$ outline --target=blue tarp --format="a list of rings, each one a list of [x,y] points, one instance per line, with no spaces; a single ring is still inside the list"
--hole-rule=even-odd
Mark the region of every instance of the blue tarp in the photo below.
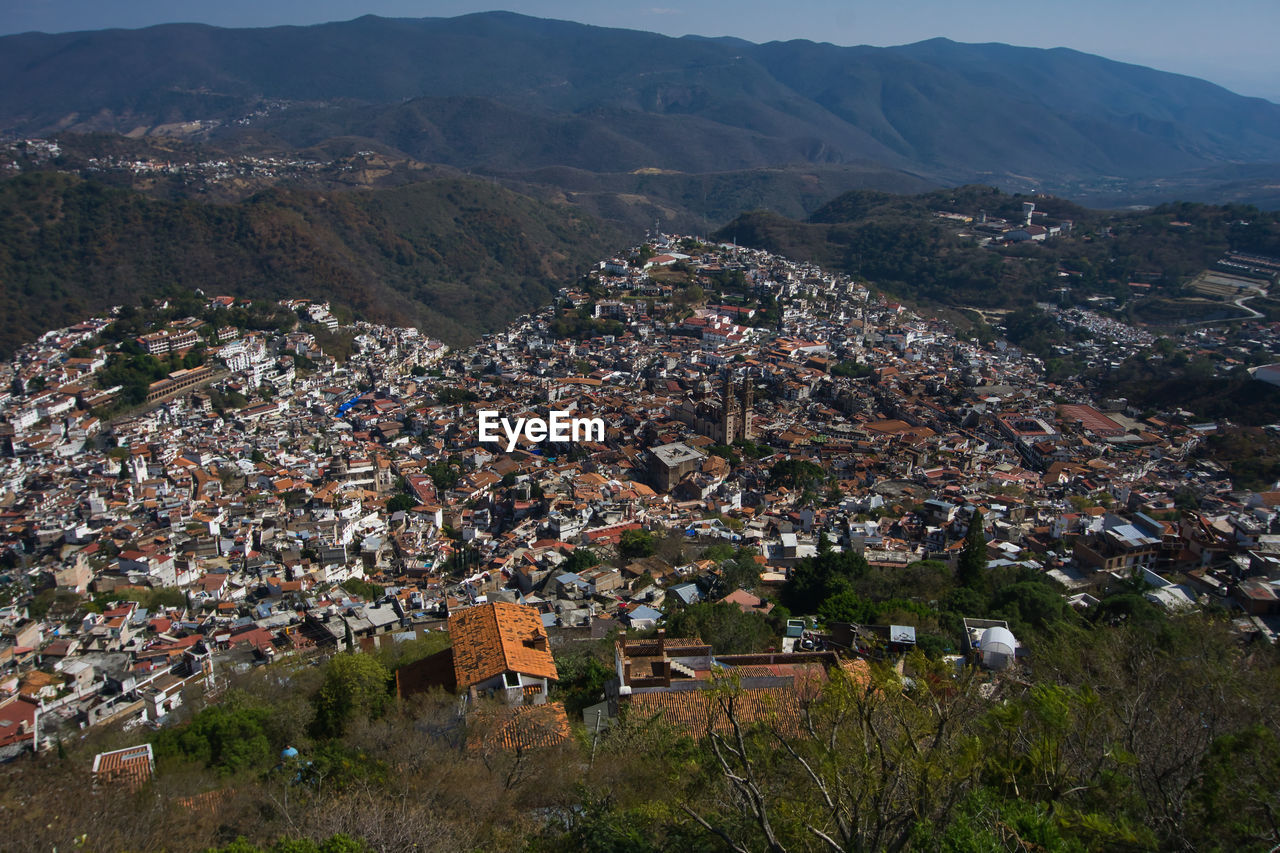
[[[357,397],[353,398],[340,406],[337,411],[335,417],[341,417],[361,399],[358,395]]]

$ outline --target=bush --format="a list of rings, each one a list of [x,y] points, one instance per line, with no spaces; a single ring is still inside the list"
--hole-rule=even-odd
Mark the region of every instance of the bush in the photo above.
[[[650,556],[656,551],[656,543],[653,534],[644,530],[637,529],[624,531],[620,536],[619,545],[619,554],[625,559],[632,559]]]
[[[714,652],[721,654],[744,654],[762,651],[774,644],[775,636],[767,620],[761,614],[745,612],[735,605],[727,603],[697,603],[668,614],[666,624],[667,635],[674,637],[698,637],[712,646]]]
[[[174,729],[164,729],[156,735],[153,745],[157,758],[176,758],[197,763],[226,775],[241,775],[254,770],[265,770],[270,766],[276,754],[275,746],[268,735],[270,712],[262,707],[240,707],[227,703],[208,707],[199,712],[186,727]]]
[[[322,686],[313,699],[316,714],[312,732],[318,737],[340,737],[349,722],[358,716],[372,718],[380,717],[391,704],[391,673],[375,656],[363,654],[339,654],[329,661]]]

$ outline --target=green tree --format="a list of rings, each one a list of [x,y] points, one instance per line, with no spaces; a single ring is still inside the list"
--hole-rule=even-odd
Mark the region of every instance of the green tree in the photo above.
[[[857,624],[874,623],[877,610],[874,603],[860,596],[852,589],[846,586],[820,603],[817,614],[822,622],[829,625],[838,622]]]
[[[423,473],[430,476],[437,489],[444,491],[453,488],[461,477],[461,473],[458,467],[449,460],[442,459],[423,467]]]
[[[857,363],[851,360],[846,360],[838,363],[831,368],[831,373],[836,376],[848,378],[866,378],[874,374],[874,369],[871,365]]]
[[[687,814],[733,849],[780,851],[806,849],[838,851],[905,850],[921,828],[946,826],[959,803],[975,788],[983,752],[975,734],[977,713],[983,704],[972,676],[953,681],[927,669],[928,662],[916,655],[910,665],[929,671],[931,677],[917,679],[910,689],[891,669],[873,667],[855,678],[836,670],[818,699],[801,706],[794,735],[777,725],[751,729],[740,714],[745,692],[730,680],[717,688],[719,709],[732,722],[725,730],[707,729],[710,752],[706,762],[716,778],[710,794],[681,806]],[[730,805],[713,813],[708,807],[713,798]]]
[[[1280,839],[1280,742],[1274,730],[1256,723],[1236,733],[1224,735],[1213,742],[1202,764],[1203,773],[1192,799],[1193,824],[1203,845],[1228,849],[1264,848],[1273,849]]]
[[[797,459],[788,459],[776,464],[770,471],[769,484],[772,489],[782,486],[801,491],[808,490],[821,481],[825,474],[824,470],[818,465],[807,460]]]
[[[721,602],[711,603],[703,602],[675,610],[667,615],[666,626],[667,634],[674,637],[698,637],[712,646],[714,652],[722,654],[744,654],[762,651],[774,643],[775,636],[765,617],[758,613],[747,613],[736,605]]]
[[[643,529],[631,529],[623,532],[620,536],[618,548],[620,556],[624,559],[633,559],[651,556],[655,552],[656,544],[653,534]]]
[[[268,709],[253,706],[237,695],[232,695],[226,702],[203,709],[184,727],[162,729],[154,738],[153,745],[157,758],[177,758],[198,763],[224,774],[239,775],[268,768],[275,755],[274,746],[269,735],[270,713]]]
[[[340,587],[351,594],[356,595],[368,601],[375,601],[381,598],[385,593],[385,589],[377,584],[356,578],[350,578],[341,582]]]
[[[1038,580],[1030,580],[1000,586],[994,593],[991,600],[993,613],[1008,620],[1015,632],[1026,627],[1041,633],[1073,616],[1060,591],[1048,583]]]
[[[573,552],[568,556],[563,566],[564,571],[574,573],[580,572],[600,565],[602,561],[595,552],[587,548],[575,548]]]
[[[719,563],[734,557],[735,553],[734,548],[727,543],[719,542],[711,545],[704,549],[698,559],[709,560]]]
[[[388,513],[393,513],[402,511],[407,512],[417,505],[417,501],[408,494],[403,492],[390,497],[387,502],[386,507]]]
[[[603,700],[606,683],[616,674],[612,664],[612,647],[605,648],[602,644],[588,644],[584,646],[575,646],[554,655],[558,677],[555,692],[564,703],[566,714],[573,720],[579,719],[586,708]]]
[[[975,510],[971,519],[964,546],[957,564],[957,578],[960,584],[966,587],[975,588],[982,583],[983,573],[988,562],[987,557],[986,541],[981,510]]]
[[[315,713],[313,732],[318,737],[340,737],[350,721],[358,716],[377,718],[387,710],[391,702],[390,687],[392,674],[375,656],[364,654],[335,655],[328,663],[321,688],[313,698]]]
[[[870,569],[864,557],[852,551],[829,551],[816,557],[800,560],[792,570],[791,576],[782,592],[782,602],[796,614],[815,614],[821,604],[834,596],[847,590],[852,590],[854,583],[866,576]]]

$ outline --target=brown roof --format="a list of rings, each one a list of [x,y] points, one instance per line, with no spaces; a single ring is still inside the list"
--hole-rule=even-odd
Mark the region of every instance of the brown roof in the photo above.
[[[232,794],[234,789],[215,789],[191,796],[177,798],[178,804],[190,810],[212,814],[216,813]]]
[[[463,689],[510,671],[542,678],[557,679],[557,672],[539,612],[531,607],[501,602],[496,602],[466,609],[449,618],[449,632],[453,643],[455,675],[458,687]]]
[[[135,790],[151,778],[154,768],[154,761],[150,743],[99,754],[95,757],[93,772],[98,781],[118,782],[128,788]]]
[[[744,612],[759,612],[767,614],[773,609],[774,603],[763,599],[745,590],[737,589],[723,597],[720,601],[736,605]]]
[[[711,731],[723,733],[731,729],[724,705],[731,700],[716,690],[682,690],[634,693],[626,699],[631,713],[638,713],[647,717],[661,715],[666,722],[696,738]],[[794,685],[743,689],[732,697],[734,713],[739,724],[767,723],[772,730],[784,734],[799,734],[801,727],[800,697]]]
[[[1100,435],[1113,434],[1123,434],[1125,431],[1123,426],[1091,406],[1074,404],[1059,406],[1059,413],[1062,420],[1068,422],[1081,422],[1084,428]]]
[[[912,425],[902,420],[879,420],[866,423],[862,426],[867,431],[885,434],[895,434],[908,432],[912,430]]]
[[[38,700],[20,694],[16,694],[10,698],[0,702],[0,746],[8,746],[33,737],[33,731],[40,706]],[[10,653],[13,647],[8,647]]]
[[[568,740],[572,732],[562,703],[554,702],[540,705],[519,705],[506,708],[480,710],[475,714],[468,735],[469,743],[473,748],[485,744],[516,752],[531,749],[546,748],[556,746]]]
[[[1256,601],[1274,601],[1280,598],[1274,586],[1259,579],[1250,579],[1240,583],[1238,587],[1239,592],[1247,598]]]

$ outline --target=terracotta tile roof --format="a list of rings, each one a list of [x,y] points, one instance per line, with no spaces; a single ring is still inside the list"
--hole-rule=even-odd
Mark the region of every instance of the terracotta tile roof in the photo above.
[[[99,754],[94,759],[93,772],[97,781],[118,783],[134,791],[151,778],[154,770],[154,759],[150,743]]]
[[[721,701],[720,693],[707,690],[680,690],[635,693],[626,698],[629,712],[649,717],[660,715],[666,722],[695,738],[710,732],[724,733],[730,730],[729,720]],[[734,711],[740,725],[763,723],[781,734],[798,735],[801,730],[801,714],[800,695],[794,686],[784,686],[742,689],[733,697]]]
[[[519,705],[495,710],[489,709],[477,711],[473,717],[469,732],[469,743],[473,748],[485,744],[512,751],[519,751],[557,746],[569,739],[571,732],[564,706],[560,703],[548,703],[541,705]]]
[[[845,674],[852,680],[855,685],[866,687],[871,683],[871,672],[869,663],[864,659],[858,658],[854,659],[842,658],[840,665]]]
[[[533,608],[504,602],[494,602],[464,610],[449,618],[449,632],[453,643],[455,675],[458,687],[463,689],[510,671],[542,678],[557,679],[557,672],[539,612]]]
[[[756,677],[769,677],[775,674],[772,668],[766,665],[744,665],[746,666],[734,667],[734,673],[743,678]]]
[[[691,637],[663,637],[663,647],[667,649],[686,648],[693,648],[705,646],[707,644],[699,637],[693,636]]]
[[[203,812],[214,815],[225,803],[233,792],[232,789],[215,789],[191,796],[177,798],[178,804],[192,811]]]
[[[774,603],[763,599],[745,590],[738,589],[723,597],[720,601],[736,605],[744,612],[759,612],[767,614],[773,609]]]

